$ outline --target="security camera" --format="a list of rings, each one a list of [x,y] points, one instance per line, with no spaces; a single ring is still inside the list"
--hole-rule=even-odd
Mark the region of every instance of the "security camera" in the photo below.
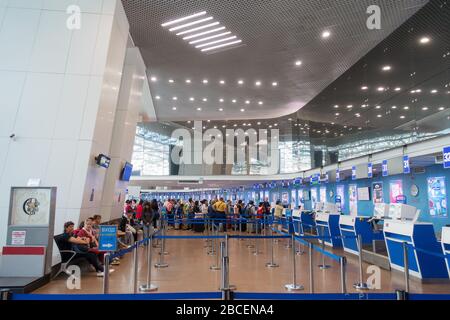
[[[11,139],[14,141],[15,141],[16,135],[15,134],[12,134],[9,136],[10,138]]]

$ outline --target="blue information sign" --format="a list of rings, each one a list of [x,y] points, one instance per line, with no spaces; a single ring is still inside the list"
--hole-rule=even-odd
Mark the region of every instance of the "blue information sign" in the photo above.
[[[382,176],[384,177],[388,176],[388,164],[387,160],[383,160],[382,163]]]
[[[105,225],[100,225],[99,228],[100,228],[99,241],[99,251],[116,251],[117,249],[117,226]]]
[[[444,147],[443,150],[443,164],[444,168],[450,168],[450,146],[448,147]]]
[[[410,173],[410,169],[409,156],[405,155],[404,157],[403,155],[403,172],[404,174],[408,174]]]
[[[338,169],[336,169],[336,182],[340,182],[340,170]]]
[[[356,180],[356,166],[352,166],[352,180]]]

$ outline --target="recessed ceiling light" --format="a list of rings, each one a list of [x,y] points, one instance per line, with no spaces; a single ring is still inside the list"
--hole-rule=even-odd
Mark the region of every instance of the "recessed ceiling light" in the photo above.
[[[189,99],[190,101],[194,101],[196,99],[194,97],[190,97]]]
[[[174,80],[173,79],[169,79],[168,83],[169,82],[170,83],[174,83]]]
[[[347,105],[347,109],[351,109],[353,106],[354,105]]]
[[[235,127],[237,127],[237,124],[232,125]]]
[[[395,105],[390,108],[394,109],[397,109],[397,107]]]
[[[246,104],[250,104],[250,101],[248,100],[245,101]]]
[[[432,95],[433,94],[438,92],[438,90],[434,89],[432,90],[431,91]]]
[[[257,122],[257,125],[261,125],[261,122]]]
[[[232,40],[237,38],[237,36],[233,36],[225,38],[224,38],[209,42],[205,43],[195,46],[195,48],[201,48],[210,46],[215,44],[220,43],[227,41]]]
[[[195,110],[200,111],[203,109],[199,107]]]
[[[176,107],[172,107],[172,110],[177,110],[177,108]]]
[[[223,108],[218,108],[220,109],[218,110],[222,112],[223,110]]]
[[[269,128],[272,128],[272,125],[269,125]]]
[[[402,89],[400,87],[396,87],[395,90],[396,91],[400,91]]]
[[[382,106],[378,105],[374,108],[376,109],[380,109],[381,107]]]
[[[404,106],[403,109],[405,110],[409,110],[409,106]]]
[[[380,92],[385,90],[385,88],[383,87],[378,87],[377,90],[380,91]]]
[[[246,110],[244,109],[240,109],[241,112],[244,112]]]
[[[212,39],[220,37],[226,35],[231,34],[231,32],[229,31],[227,32],[225,32],[221,33],[206,37],[202,38],[189,42],[189,44],[193,44],[201,42]]]
[[[218,100],[221,102],[224,102],[224,99],[222,98]]]
[[[338,105],[334,105],[335,110],[336,109],[340,107]]]
[[[219,22],[214,22],[209,24],[203,25],[199,27],[194,28],[183,31],[176,34],[178,36],[189,33],[196,31],[201,30],[214,26],[219,25]]]
[[[420,89],[416,89],[416,91],[415,89],[416,93],[421,93],[423,91]]]
[[[425,44],[430,42],[430,38],[426,37],[422,37],[420,40],[421,45],[422,44]]]
[[[195,127],[192,127],[192,130],[195,130]]]
[[[211,120],[207,120],[208,124]]]
[[[377,117],[380,118],[383,116],[380,114],[378,114]]]
[[[322,33],[322,38],[327,38],[331,35],[330,31],[327,30]]]
[[[298,59],[295,63],[296,66],[300,66],[302,63],[303,62],[299,60]]]
[[[201,36],[215,32],[220,31],[225,29],[226,28],[222,26],[222,27],[217,28],[206,31],[199,33],[187,36],[183,38],[183,40],[187,40]]]
[[[223,80],[218,81],[221,83],[219,84],[223,84],[221,85],[225,84],[225,81]]]
[[[257,86],[261,86],[261,81],[256,81],[255,84]]]
[[[274,126],[278,126],[277,122],[276,124],[275,122]]]
[[[278,86],[278,83],[276,82],[272,82],[272,86],[275,86],[273,87]]]
[[[214,129],[217,129],[217,126],[214,126]]]
[[[245,82],[242,80],[238,80],[238,84],[241,85]]]
[[[203,126],[203,129],[206,129],[206,126]]]
[[[439,107],[439,109],[437,110],[441,111],[445,109],[444,107]]]
[[[152,76],[151,79],[152,82],[156,82],[157,80],[158,79],[154,76]]]
[[[155,96],[155,97],[158,101],[160,98],[160,96]]]
[[[200,16],[205,15],[206,13],[206,11],[201,11],[203,12],[200,12],[187,16],[177,19],[166,22],[160,25],[163,27],[164,27],[175,24],[176,23],[184,21],[190,19]]]
[[[404,119],[405,117],[406,116],[402,115],[401,114],[400,119]]]
[[[201,99],[205,102],[207,102],[207,98],[205,98]]]
[[[288,121],[292,121],[293,119],[292,118],[288,118]]]
[[[186,122],[189,124],[192,122],[190,120]]]
[[[360,114],[358,113],[355,114],[356,117],[360,117]]]
[[[233,98],[232,103],[236,103],[236,99],[234,99]]]
[[[177,100],[177,97],[173,97],[173,100]]]
[[[366,90],[369,88],[367,86],[363,86],[362,85],[361,90]]]
[[[391,66],[387,65],[385,66],[383,66],[382,69],[383,71],[387,71],[391,70]]]
[[[363,104],[362,103],[361,108],[365,108],[369,105],[366,104]]]
[[[215,45],[215,46],[202,49],[201,51],[204,52],[220,48],[231,45],[240,43],[243,41],[239,39],[239,40],[234,41],[225,43],[219,45]]]
[[[335,113],[335,116],[339,116],[341,114],[339,113]]]
[[[430,108],[426,107],[423,107],[422,110],[424,111],[426,111]]]
[[[263,101],[259,101],[258,103],[259,105],[263,105]]]
[[[190,79],[186,79],[186,83],[190,84],[191,82],[191,80]]]
[[[222,125],[222,128],[226,128],[226,125]]]
[[[208,80],[207,79],[203,79],[202,83],[203,81],[203,84],[208,84]]]

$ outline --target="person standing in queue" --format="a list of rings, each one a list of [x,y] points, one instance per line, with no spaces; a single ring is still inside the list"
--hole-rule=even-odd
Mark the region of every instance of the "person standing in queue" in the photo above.
[[[220,225],[221,222],[223,226],[223,232],[226,232],[226,213],[227,205],[224,201],[223,197],[221,197],[213,206],[214,212],[215,210],[216,221],[218,220],[217,226]]]

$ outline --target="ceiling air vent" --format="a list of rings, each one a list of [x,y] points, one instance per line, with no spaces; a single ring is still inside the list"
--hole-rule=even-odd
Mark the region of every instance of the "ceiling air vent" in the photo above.
[[[195,180],[179,180],[178,183],[180,185],[196,185],[203,184],[203,181]]]
[[[421,174],[425,173],[425,168],[423,167],[417,167],[413,168],[413,173],[416,174]]]

